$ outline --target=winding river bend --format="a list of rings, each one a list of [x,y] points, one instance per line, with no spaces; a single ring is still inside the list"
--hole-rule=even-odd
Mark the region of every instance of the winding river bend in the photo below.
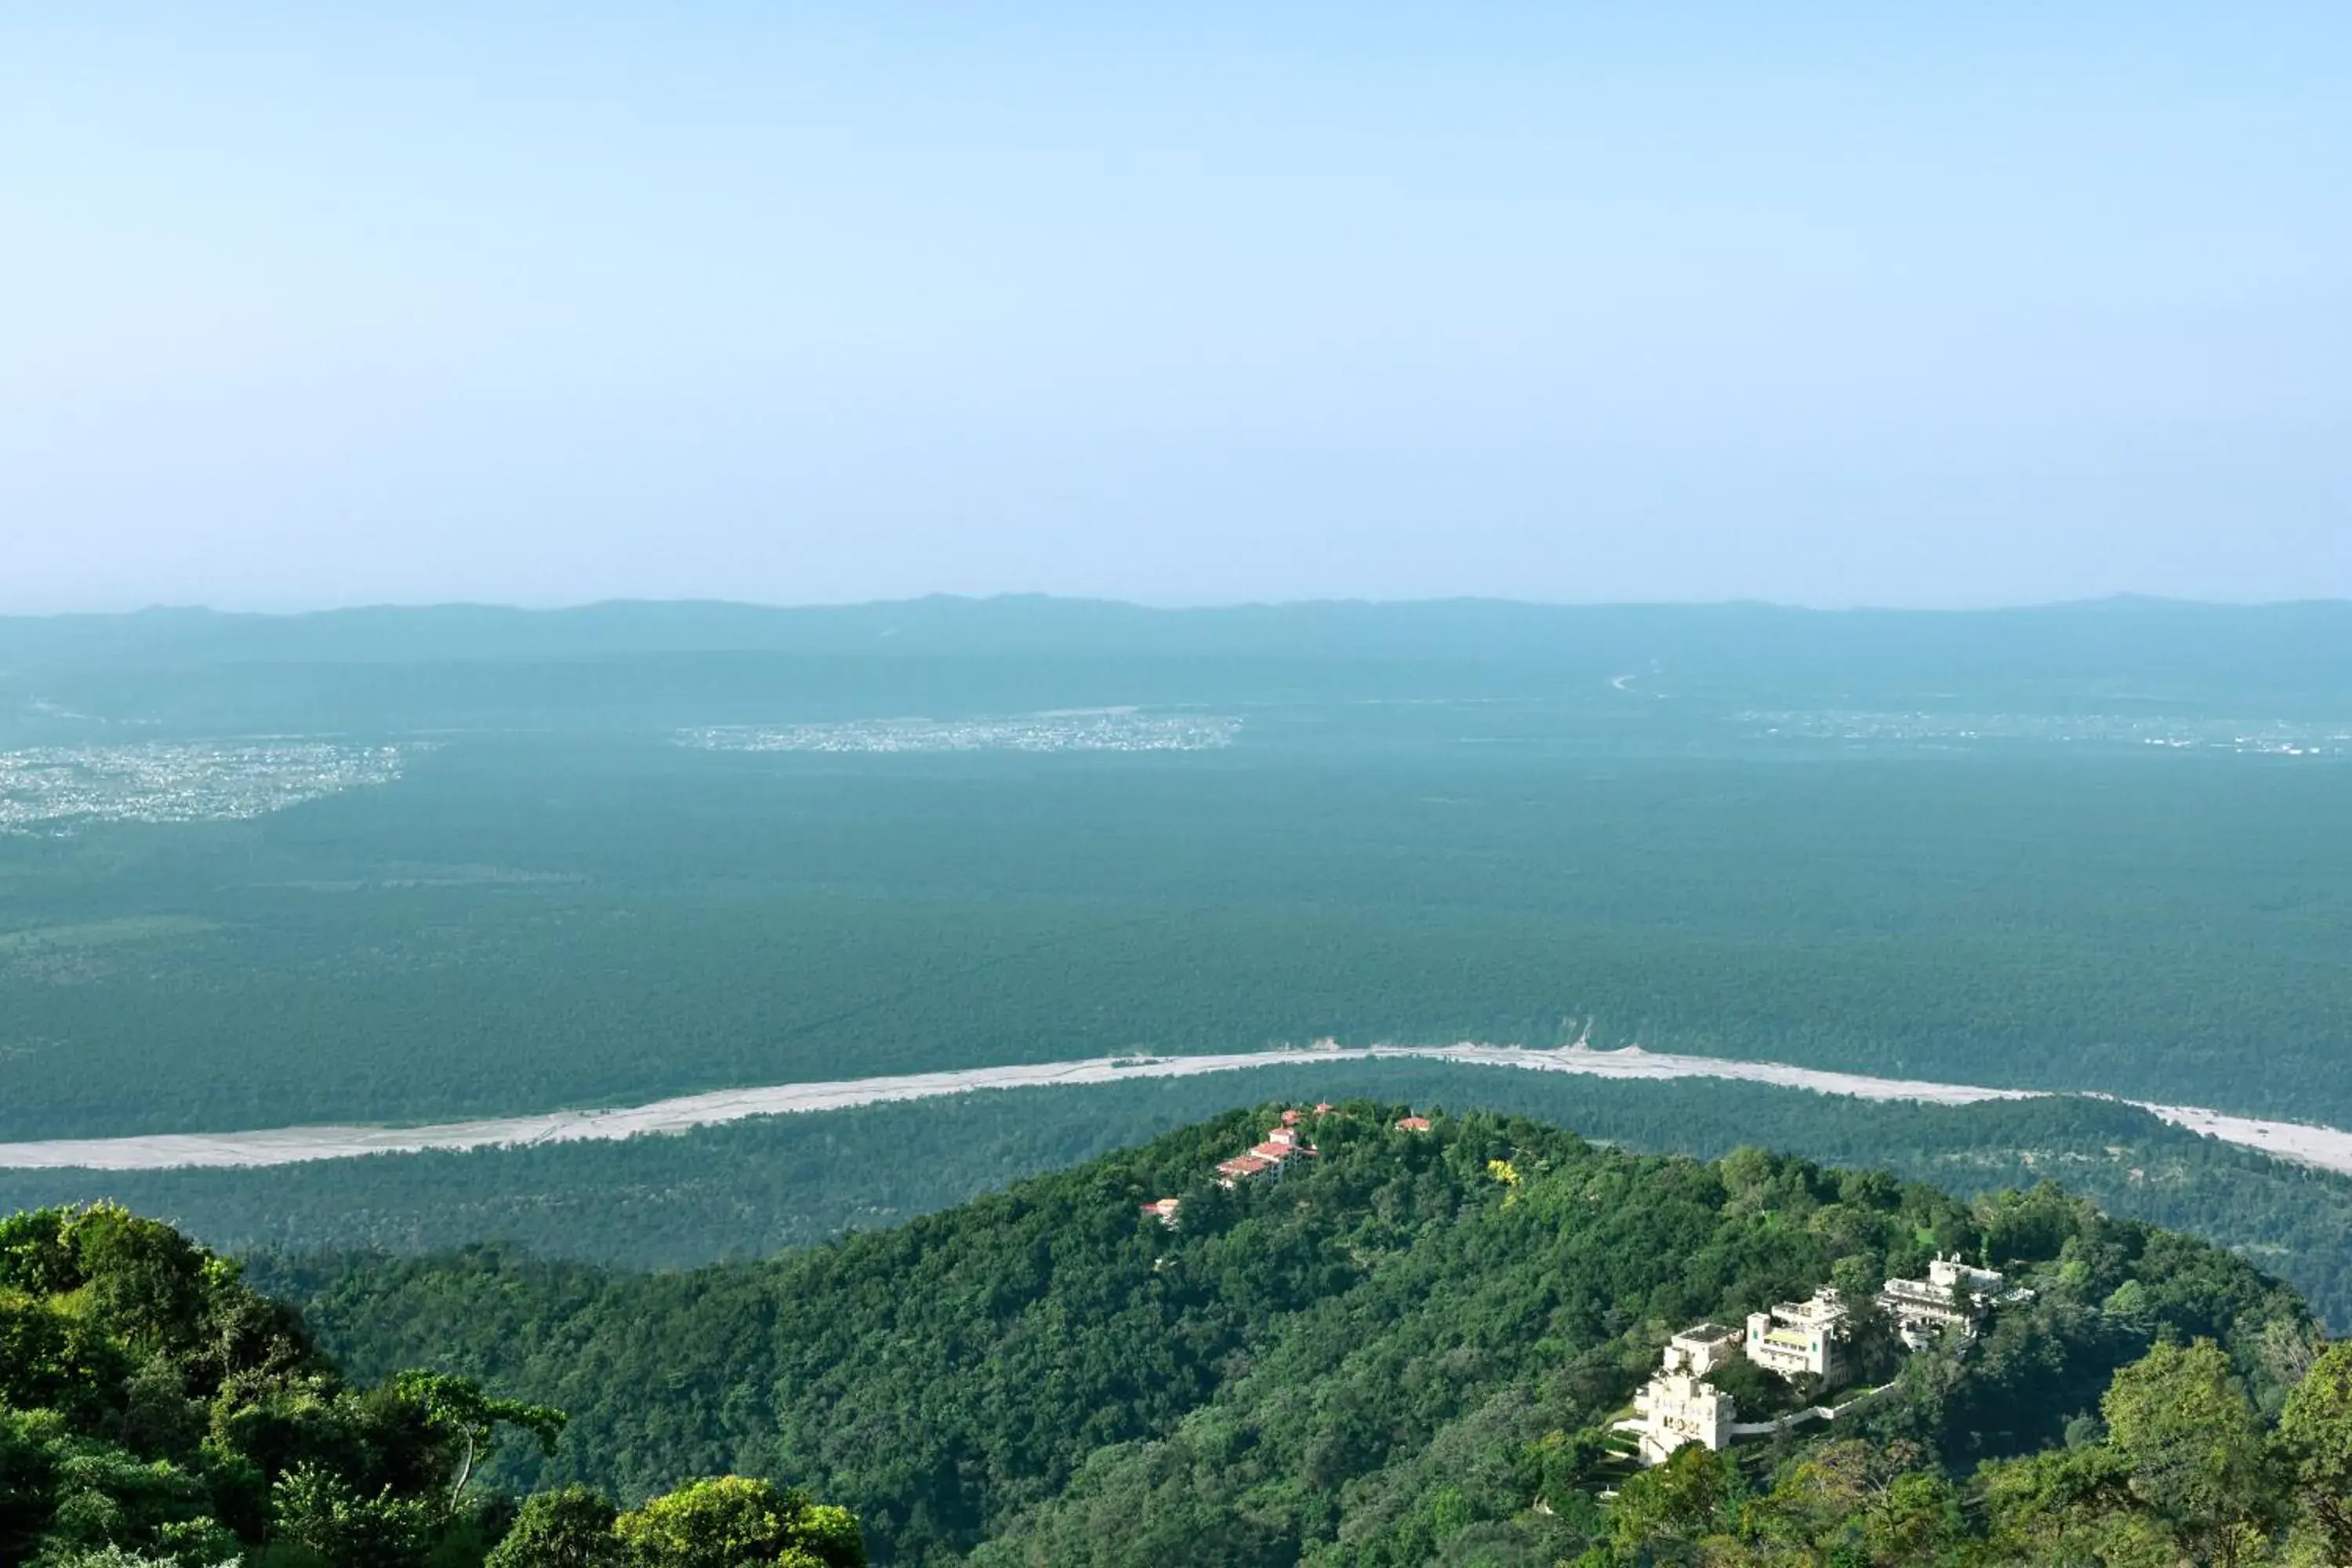
[[[996,1089],[1181,1077],[1274,1067],[1306,1068],[1383,1060],[1412,1059],[1622,1079],[1727,1079],[1871,1100],[1958,1105],[1996,1100],[2042,1098],[2042,1091],[1882,1078],[1774,1063],[1657,1053],[1640,1048],[1542,1050],[1467,1044],[1288,1049],[1177,1057],[1118,1057],[723,1090],[616,1109],[567,1111],[415,1126],[321,1125],[210,1134],[176,1133],[0,1144],[0,1168],[133,1171],[188,1167],[257,1167],[381,1153],[474,1149],[669,1133],[750,1118]],[[2200,1108],[2129,1101],[2172,1123],[2297,1163],[2352,1174],[2352,1131],[2233,1116]]]

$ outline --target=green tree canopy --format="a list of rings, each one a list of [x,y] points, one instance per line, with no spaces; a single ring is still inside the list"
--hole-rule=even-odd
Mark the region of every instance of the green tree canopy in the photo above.
[[[614,1529],[640,1568],[863,1568],[866,1559],[856,1522],[845,1510],[815,1503],[799,1489],[779,1489],[768,1482],[740,1477],[725,1477],[694,1482],[618,1518]]]

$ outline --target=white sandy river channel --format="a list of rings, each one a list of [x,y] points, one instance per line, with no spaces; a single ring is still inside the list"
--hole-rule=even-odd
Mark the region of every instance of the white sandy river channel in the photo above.
[[[1462,1044],[1277,1049],[1216,1055],[1104,1058],[725,1090],[660,1100],[632,1108],[568,1111],[415,1126],[321,1125],[212,1134],[179,1133],[0,1143],[0,1168],[131,1171],[194,1167],[257,1167],[373,1154],[504,1147],[669,1133],[751,1118],[995,1089],[1181,1077],[1274,1067],[1297,1068],[1405,1059],[1568,1073],[1618,1079],[1727,1079],[1868,1100],[1958,1105],[1994,1100],[2042,1098],[2047,1092],[1882,1078],[1773,1063],[1650,1052],[1637,1046],[1609,1051],[1576,1046],[1557,1050]],[[2200,1108],[2130,1101],[2169,1122],[2296,1163],[2352,1174],[2352,1132],[2322,1126],[2230,1116]]]

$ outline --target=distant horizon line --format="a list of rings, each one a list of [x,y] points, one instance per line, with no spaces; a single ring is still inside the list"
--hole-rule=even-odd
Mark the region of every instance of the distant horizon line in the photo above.
[[[151,604],[125,609],[0,610],[0,621],[118,620],[173,616],[285,621],[352,616],[463,612],[531,616],[633,609],[707,609],[778,614],[866,611],[942,604],[979,606],[1026,604],[1106,608],[1155,615],[1338,608],[1368,610],[1480,605],[1528,610],[1761,610],[1811,616],[1911,615],[1944,616],[2017,614],[2107,607],[2139,607],[2202,610],[2265,610],[2352,605],[2352,596],[2329,595],[2254,600],[2207,599],[2126,592],[2089,596],[1959,606],[1884,603],[1824,605],[1761,598],[1556,600],[1469,594],[1388,598],[1342,595],[1210,601],[1162,605],[1111,596],[1028,591],[970,593],[940,592],[865,599],[778,601],[700,596],[658,597],[619,596],[542,604],[467,598],[363,601],[293,609],[223,608],[208,604]]]

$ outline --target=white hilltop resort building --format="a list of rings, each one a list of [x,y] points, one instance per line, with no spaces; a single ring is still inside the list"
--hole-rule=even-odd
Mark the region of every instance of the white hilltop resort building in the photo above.
[[[1742,1355],[1740,1331],[1708,1322],[1697,1325],[1674,1336],[1664,1354],[1663,1370],[1668,1373],[1685,1371],[1700,1377]]]
[[[1803,1303],[1784,1302],[1748,1316],[1744,1348],[1748,1360],[1790,1379],[1805,1373],[1831,1380],[1838,1372],[1838,1331],[1846,1314],[1834,1289],[1823,1288]]]
[[[1894,1319],[1905,1346],[1915,1352],[1927,1348],[1945,1330],[1957,1328],[1964,1337],[1973,1337],[1977,1326],[2006,1281],[2002,1273],[1939,1256],[1931,1261],[1926,1279],[1894,1279],[1885,1282],[1878,1301]]]
[[[1627,1424],[1636,1434],[1641,1462],[1651,1467],[1664,1462],[1678,1448],[1696,1442],[1713,1451],[1728,1446],[1736,1415],[1735,1399],[1688,1370],[1667,1370],[1650,1382],[1635,1397],[1636,1420]]]
[[[1635,1435],[1642,1463],[1655,1466],[1689,1443],[1718,1450],[1741,1438],[1767,1435],[1862,1408],[1894,1384],[1848,1397],[1834,1407],[1820,1405],[1758,1422],[1739,1424],[1734,1398],[1707,1381],[1708,1374],[1739,1357],[1789,1379],[1809,1373],[1833,1384],[1843,1369],[1842,1339],[1848,1313],[1834,1289],[1823,1288],[1804,1302],[1785,1302],[1748,1316],[1745,1332],[1706,1322],[1675,1335],[1664,1350],[1660,1371],[1633,1398],[1634,1417],[1615,1423],[1616,1429]],[[1889,1279],[1877,1298],[1894,1318],[1906,1347],[1915,1352],[1927,1348],[1948,1327],[1971,1336],[1992,1306],[2032,1298],[2031,1289],[2009,1288],[2001,1273],[1939,1257],[1931,1263],[1927,1279]]]
[[[1737,1416],[1735,1398],[1705,1381],[1706,1375],[1742,1354],[1739,1331],[1705,1322],[1674,1336],[1664,1352],[1660,1373],[1634,1396],[1635,1420],[1619,1425],[1636,1434],[1640,1458],[1644,1465],[1661,1464],[1677,1448],[1696,1442],[1714,1451],[1728,1445]]]
[[[1738,1426],[1735,1398],[1706,1380],[1711,1373],[1742,1357],[1787,1376],[1808,1371],[1827,1374],[1836,1368],[1835,1336],[1845,1314],[1833,1291],[1824,1289],[1805,1303],[1784,1303],[1749,1317],[1746,1331],[1706,1322],[1674,1335],[1664,1352],[1660,1372],[1634,1396],[1634,1417],[1617,1426],[1634,1434],[1643,1464],[1661,1464],[1677,1449],[1696,1442],[1714,1451],[1771,1426]]]

